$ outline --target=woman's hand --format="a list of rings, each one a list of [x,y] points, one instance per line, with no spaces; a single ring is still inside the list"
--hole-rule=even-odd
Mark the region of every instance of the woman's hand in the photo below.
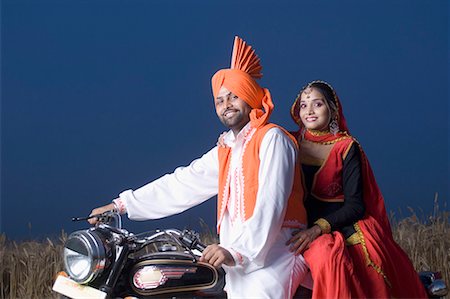
[[[200,259],[201,262],[206,262],[217,268],[219,268],[224,264],[229,266],[233,266],[236,264],[235,263],[234,259],[229,251],[222,247],[217,244],[213,244],[208,246],[206,246],[208,247],[204,250]]]
[[[216,144],[219,147],[225,148],[226,146],[224,139],[224,138],[227,133],[228,132],[225,132],[221,133]]]
[[[293,233],[293,237],[286,242],[286,245],[290,245],[290,250],[291,252],[295,252],[295,255],[299,255],[299,254],[303,253],[316,238],[321,235],[321,230],[319,226],[318,225],[314,225],[313,227]]]
[[[115,207],[114,203],[110,203],[110,204],[100,207],[93,209],[89,216],[100,214],[105,213],[103,212],[114,210],[115,208]],[[96,217],[88,219],[88,222],[92,225],[96,224],[98,222],[98,218]]]

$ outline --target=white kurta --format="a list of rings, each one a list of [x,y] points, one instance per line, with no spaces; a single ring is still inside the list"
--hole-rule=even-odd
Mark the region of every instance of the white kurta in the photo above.
[[[277,128],[269,129],[262,141],[259,154],[260,162],[257,200],[252,217],[244,222],[241,208],[242,200],[240,173],[239,169],[242,165],[242,158],[246,138],[252,137],[249,123],[236,137],[230,130],[224,137],[225,144],[232,148],[232,158],[230,168],[230,195],[226,211],[221,224],[220,237],[220,246],[229,250],[235,259],[236,265],[232,267],[224,266],[226,273],[226,290],[229,298],[291,298],[307,271],[306,263],[301,255],[295,256],[284,243],[291,237],[292,228],[282,228],[288,200],[292,187],[297,153],[294,144],[284,132]],[[134,191],[128,190],[120,194],[120,199],[125,206],[130,219],[137,220],[157,219],[179,213],[204,201],[218,194],[218,149],[216,146],[200,158],[195,160],[188,167],[179,167],[172,174],[168,174]]]

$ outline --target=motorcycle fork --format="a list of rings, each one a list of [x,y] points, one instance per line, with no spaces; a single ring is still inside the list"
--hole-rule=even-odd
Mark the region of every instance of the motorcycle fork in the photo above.
[[[125,246],[121,246],[117,248],[118,254],[116,251],[116,258],[114,262],[113,268],[111,270],[105,283],[100,288],[100,290],[108,294],[108,298],[109,297],[113,294],[114,288],[127,260],[129,251],[131,250],[129,248],[126,244]]]

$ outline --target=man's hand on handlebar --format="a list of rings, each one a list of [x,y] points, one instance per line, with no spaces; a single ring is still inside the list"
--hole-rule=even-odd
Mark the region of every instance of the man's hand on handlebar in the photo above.
[[[91,213],[90,212],[90,216],[95,215],[101,214],[107,211],[110,211],[115,209],[115,207],[114,203],[110,203],[110,204],[93,209]],[[93,218],[88,219],[88,221],[91,225],[95,225],[98,221],[98,219],[97,217],[93,217]]]
[[[201,262],[206,262],[217,268],[221,267],[223,263],[224,264],[230,266],[234,266],[235,264],[234,258],[232,256],[229,251],[222,247],[217,244],[213,244],[208,246],[206,246],[208,247],[204,250],[200,259]]]

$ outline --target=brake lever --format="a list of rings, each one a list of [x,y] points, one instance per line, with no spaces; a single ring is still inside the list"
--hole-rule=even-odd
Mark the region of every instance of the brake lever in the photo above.
[[[113,213],[113,211],[105,211],[105,212],[98,214],[91,215],[86,217],[72,217],[72,219],[71,220],[75,222],[76,221],[85,221],[94,218],[98,218],[99,220],[103,218],[111,217],[111,216]]]
[[[102,216],[102,214],[96,214],[94,215],[93,215],[85,217],[72,217],[71,221],[75,222],[78,221],[84,221],[94,218]]]
[[[201,243],[200,239],[199,234],[192,231],[188,230],[185,229],[179,237],[179,239],[183,245],[189,249],[191,252],[194,248],[195,249],[199,251],[202,252],[204,251],[206,247],[205,245]]]

